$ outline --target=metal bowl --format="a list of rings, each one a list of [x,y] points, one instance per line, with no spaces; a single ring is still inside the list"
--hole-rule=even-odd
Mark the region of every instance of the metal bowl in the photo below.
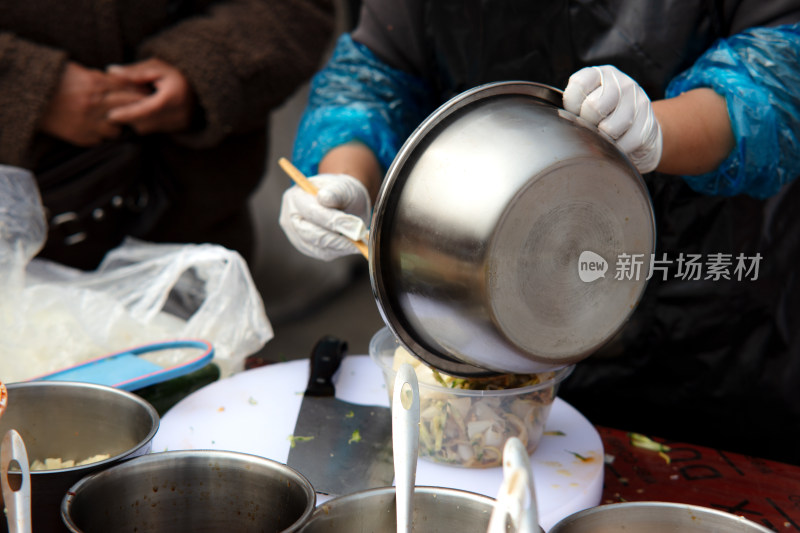
[[[502,82],[481,86],[453,98],[428,117],[407,140],[387,172],[376,202],[370,234],[370,273],[373,292],[385,322],[406,348],[432,366],[451,374],[469,376],[491,373],[537,373],[569,365],[586,358],[616,334],[637,305],[643,291],[654,246],[655,227],[651,201],[643,179],[624,154],[597,129],[561,108],[561,93],[551,87],[529,82]],[[616,280],[614,265],[621,256],[640,264],[638,277],[631,268]],[[605,266],[604,277],[593,270]]]
[[[239,533],[274,532],[296,532],[310,517],[316,502],[316,495],[309,481],[297,471],[285,465],[262,457],[236,452],[205,450],[190,450],[155,453],[137,458],[83,479],[72,487],[62,502],[62,518],[72,533],[112,533],[133,531],[159,533],[183,532],[204,533],[226,531]]]
[[[657,502],[625,502],[598,506],[565,517],[550,529],[549,533],[681,533],[714,533],[718,532],[735,533],[772,533],[772,530],[741,517],[717,510],[698,506],[677,503]]]
[[[108,454],[110,458],[82,466],[31,472],[32,519],[35,530],[52,532],[65,531],[60,515],[61,500],[72,484],[89,474],[150,451],[152,442],[159,425],[159,417],[155,409],[147,402],[134,394],[102,385],[72,382],[36,382],[14,383],[8,385],[8,406],[0,421],[0,436],[10,429],[18,430],[23,439],[30,462],[52,458],[79,462],[100,454]],[[0,520],[0,531],[7,531],[6,520]]]
[[[418,487],[414,491],[412,525],[413,533],[431,533],[443,531],[457,531],[461,533],[486,533],[495,501],[489,497],[461,490],[438,487]],[[306,533],[359,533],[395,531],[397,529],[395,487],[386,487],[361,491],[332,499],[318,506],[301,532]]]

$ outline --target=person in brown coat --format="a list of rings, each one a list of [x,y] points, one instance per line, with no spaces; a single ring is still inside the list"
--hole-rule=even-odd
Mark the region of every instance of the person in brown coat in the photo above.
[[[330,0],[74,0],[28,0],[24,2],[0,2],[0,163],[32,170],[36,175],[49,223],[48,239],[40,256],[89,270],[128,234],[150,241],[182,242],[214,242],[251,256],[254,239],[247,200],[265,173],[268,115],[314,73],[333,33],[333,6]]]

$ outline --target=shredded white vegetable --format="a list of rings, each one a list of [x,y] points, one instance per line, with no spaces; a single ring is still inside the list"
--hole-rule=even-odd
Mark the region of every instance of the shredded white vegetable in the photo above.
[[[395,372],[404,363],[410,363],[415,369],[419,383],[436,386],[436,390],[420,386],[420,455],[434,461],[468,467],[493,467],[502,465],[502,449],[507,439],[513,436],[521,439],[529,453],[533,453],[542,436],[546,419],[555,396],[555,385],[531,392],[498,396],[476,397],[460,395],[458,390],[499,390],[519,388],[551,379],[554,374],[504,375],[486,378],[465,379],[447,375],[432,369],[400,347],[394,353],[393,366]]]
[[[47,458],[43,461],[37,459],[32,462],[30,466],[30,471],[39,471],[69,468],[76,466],[83,466],[110,458],[110,454],[97,454],[93,456],[78,462],[71,460],[63,460],[60,458]]]

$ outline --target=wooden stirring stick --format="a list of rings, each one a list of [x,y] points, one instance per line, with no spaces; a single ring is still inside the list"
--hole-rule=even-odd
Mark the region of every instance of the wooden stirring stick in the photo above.
[[[0,417],[6,409],[8,402],[8,394],[6,386],[1,380],[0,383]]]
[[[282,157],[277,161],[281,167],[292,180],[303,190],[309,194],[316,196],[319,190],[307,179],[305,175],[290,162],[286,158]],[[351,240],[365,258],[369,258],[368,246],[363,242],[359,241]]]

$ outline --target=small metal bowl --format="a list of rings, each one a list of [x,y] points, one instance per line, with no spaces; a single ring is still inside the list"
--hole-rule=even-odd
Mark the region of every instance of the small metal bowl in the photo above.
[[[136,456],[148,453],[159,425],[159,417],[152,405],[134,394],[106,386],[76,382],[36,381],[8,384],[8,406],[0,421],[0,436],[10,429],[16,429],[23,439],[30,462],[54,458],[79,462],[97,455],[110,455],[107,459],[80,466],[31,472],[32,519],[35,530],[53,532],[66,531],[60,517],[60,503],[69,487],[85,476]],[[0,520],[0,531],[7,531],[6,520]]]
[[[397,531],[395,487],[386,487],[366,490],[335,498],[319,505],[301,531],[303,533],[360,533]],[[414,533],[434,533],[444,531],[452,531],[462,533],[486,533],[494,506],[494,499],[462,490],[438,487],[418,487],[414,491],[412,524]]]
[[[739,516],[713,509],[693,505],[663,502],[624,502],[593,507],[565,517],[550,529],[548,533],[715,533],[719,532],[734,533],[774,533],[772,530]]]
[[[74,485],[63,499],[61,510],[64,522],[71,533],[116,533],[136,531],[150,531],[165,533],[228,531],[232,533],[289,532],[298,531],[311,515],[316,502],[316,495],[309,481],[300,473],[284,464],[261,457],[237,452],[209,450],[187,450],[155,453],[137,458],[83,479]]]
[[[626,156],[599,130],[561,108],[561,93],[552,87],[528,82],[503,82],[480,86],[451,99],[423,122],[404,144],[388,170],[375,205],[370,234],[370,271],[373,293],[385,322],[408,350],[436,369],[466,377],[491,373],[540,373],[573,364],[588,356],[616,335],[633,311],[645,287],[656,234],[651,199],[641,176]],[[614,264],[624,253],[639,265],[616,280]],[[586,276],[579,271],[585,262]]]

